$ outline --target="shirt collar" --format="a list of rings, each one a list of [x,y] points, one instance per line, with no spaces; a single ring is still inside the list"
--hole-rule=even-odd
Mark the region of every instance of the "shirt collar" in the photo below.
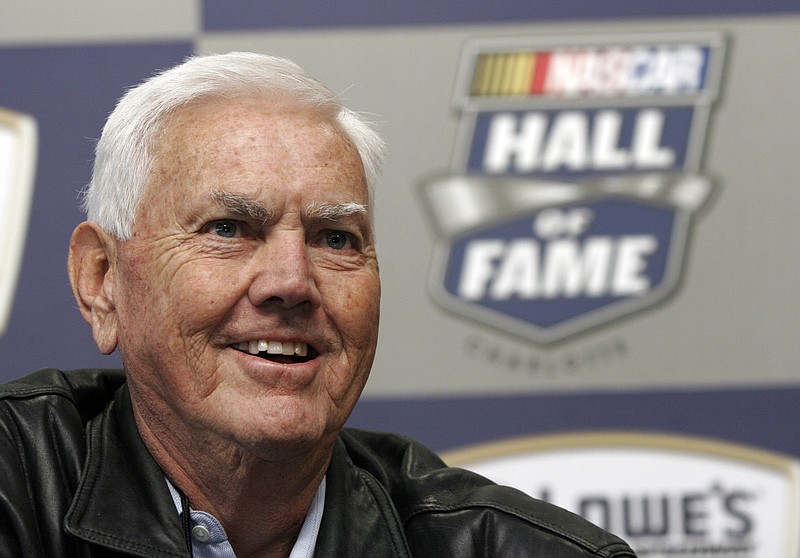
[[[312,558],[315,547],[323,514],[326,488],[326,479],[324,476],[313,498],[297,539],[291,552],[289,558]],[[219,532],[224,534],[224,530],[218,520],[209,514],[190,509],[190,517],[193,524],[201,520],[207,524],[210,520],[218,526]],[[180,491],[165,477],[173,502],[179,515],[183,512]],[[196,544],[193,539],[193,547]]]

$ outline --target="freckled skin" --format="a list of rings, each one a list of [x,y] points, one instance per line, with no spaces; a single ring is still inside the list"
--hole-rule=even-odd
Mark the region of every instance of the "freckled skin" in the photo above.
[[[146,442],[167,448],[169,454],[198,456],[198,448],[213,448],[224,454],[251,454],[268,461],[302,460],[322,468],[335,437],[358,399],[369,373],[376,347],[380,291],[377,261],[369,215],[357,214],[335,224],[306,216],[305,210],[312,202],[369,204],[364,175],[357,151],[335,126],[314,114],[254,101],[191,107],[173,118],[156,149],[156,165],[136,218],[132,239],[119,243],[111,274],[119,347],[128,372],[133,404]],[[304,340],[320,353],[315,360],[299,367],[268,362],[231,349],[231,344],[254,339]],[[208,194],[214,189],[241,194],[270,208],[273,216],[265,223],[250,222],[213,202]],[[325,244],[324,230],[346,230],[356,242],[340,250]],[[215,234],[214,221],[240,220],[241,237],[227,238]]]

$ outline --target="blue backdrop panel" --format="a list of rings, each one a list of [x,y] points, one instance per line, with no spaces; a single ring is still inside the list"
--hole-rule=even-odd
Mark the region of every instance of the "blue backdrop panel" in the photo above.
[[[475,23],[572,20],[659,17],[793,13],[800,12],[800,4],[794,0],[779,0],[768,2],[754,2],[750,0],[707,0],[700,2],[692,1],[630,0],[611,2],[600,2],[589,0],[553,0],[532,2],[516,0],[507,0],[488,3],[478,0],[471,0],[456,3],[415,0],[393,3],[375,2],[368,0],[344,0],[339,2],[321,3],[315,0],[300,0],[293,2],[250,0],[203,0],[203,27],[208,31],[352,26]]]
[[[671,390],[655,392],[551,394],[531,395],[500,395],[488,397],[362,398],[350,419],[349,426],[399,432],[417,438],[439,451],[506,438],[563,432],[611,430],[665,432],[720,439],[793,455],[800,455],[800,441],[794,429],[786,427],[797,422],[797,403],[800,399],[800,387],[785,387],[754,390],[737,389],[721,390]]]
[[[124,89],[152,74],[154,69],[172,66],[191,52],[193,46],[189,42],[173,43],[122,44],[80,47],[0,48],[0,106],[31,114],[37,119],[39,128],[39,148],[36,180],[26,248],[8,331],[0,339],[0,352],[4,364],[0,377],[5,380],[20,376],[38,367],[57,365],[66,368],[114,364],[114,359],[102,358],[93,344],[90,332],[75,307],[66,275],[67,247],[72,230],[84,218],[79,208],[79,192],[89,180],[94,147],[106,117]],[[41,338],[41,327],[46,324],[48,330],[61,332],[55,337]],[[26,370],[11,370],[4,368],[15,361],[26,363]]]

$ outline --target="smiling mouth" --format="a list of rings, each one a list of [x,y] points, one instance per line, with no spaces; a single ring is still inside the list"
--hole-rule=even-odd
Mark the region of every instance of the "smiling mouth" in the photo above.
[[[315,349],[304,342],[283,342],[263,340],[253,340],[233,344],[231,347],[236,350],[271,361],[287,364],[308,362],[317,356]]]

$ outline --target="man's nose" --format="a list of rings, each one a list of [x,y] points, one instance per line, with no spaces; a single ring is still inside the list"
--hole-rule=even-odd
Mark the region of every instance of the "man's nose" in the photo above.
[[[256,269],[248,293],[251,303],[256,306],[273,304],[288,308],[308,303],[312,307],[319,305],[320,295],[317,285],[314,266],[309,253],[309,249],[302,231],[282,231],[275,233],[266,239],[257,252],[254,263]]]

